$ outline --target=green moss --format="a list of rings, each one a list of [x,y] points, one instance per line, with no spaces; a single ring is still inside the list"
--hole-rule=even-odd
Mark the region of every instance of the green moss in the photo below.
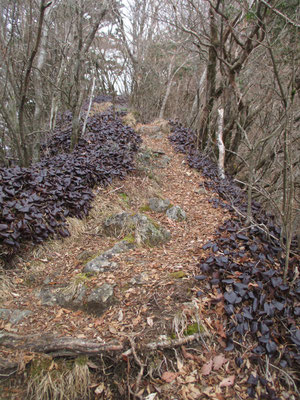
[[[88,357],[84,356],[78,356],[75,360],[71,359],[67,360],[63,359],[57,359],[53,360],[52,357],[45,356],[40,358],[33,360],[30,367],[30,376],[34,378],[34,377],[43,376],[50,373],[53,378],[67,371],[71,371],[75,364],[81,366],[86,365],[88,361]]]
[[[184,335],[187,336],[192,335],[196,333],[203,333],[204,331],[204,327],[196,322],[195,323],[188,325],[186,330],[184,331]]]
[[[34,359],[31,364],[30,369],[30,374],[32,377],[36,377],[47,373],[48,372],[53,361],[54,360],[50,357],[41,357],[43,358]]]
[[[183,271],[177,271],[172,273],[171,272],[170,277],[177,279],[181,279],[187,276],[187,274]]]
[[[129,198],[127,194],[125,193],[119,193],[119,195],[120,199],[126,203],[126,205],[129,205]]]
[[[173,331],[170,335],[170,339],[173,340],[175,340],[176,339],[176,335]]]
[[[141,212],[146,212],[151,210],[149,205],[147,204],[142,206],[139,208],[140,213]]]
[[[75,364],[80,366],[84,366],[86,365],[88,361],[88,357],[86,356],[80,356],[75,359]]]
[[[135,238],[133,234],[130,234],[126,235],[123,239],[123,240],[128,242],[129,243],[135,243]]]
[[[152,180],[156,181],[156,178],[154,173],[152,172],[148,172],[147,175],[148,178]]]
[[[156,221],[151,218],[152,217],[147,216],[148,220],[153,224],[156,229],[160,230],[161,228],[161,227]]]
[[[92,274],[88,272],[86,273],[81,273],[77,274],[74,278],[74,280],[76,283],[77,284],[83,283],[89,280],[90,278],[91,280]]]

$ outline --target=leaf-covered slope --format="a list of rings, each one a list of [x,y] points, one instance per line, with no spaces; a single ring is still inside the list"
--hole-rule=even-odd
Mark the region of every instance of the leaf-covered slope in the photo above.
[[[68,112],[60,118],[59,123],[54,134],[43,147],[44,158],[40,162],[35,164],[30,168],[0,168],[0,245],[7,246],[15,251],[23,241],[30,240],[38,243],[43,241],[55,233],[62,236],[68,236],[68,232],[66,220],[66,216],[84,217],[90,209],[93,196],[92,189],[95,185],[107,185],[115,178],[124,178],[127,173],[133,169],[134,156],[142,139],[129,127],[124,126],[119,118],[114,119],[109,111],[103,114],[96,114],[88,119],[87,132],[73,152],[69,154],[71,127],[71,116]]]

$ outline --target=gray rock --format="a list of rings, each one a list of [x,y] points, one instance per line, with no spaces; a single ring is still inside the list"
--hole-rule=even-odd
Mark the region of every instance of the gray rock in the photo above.
[[[29,310],[8,309],[7,309],[0,309],[0,318],[11,323],[12,324],[17,324],[23,320],[26,317],[32,314],[33,313]]]
[[[26,317],[32,314],[33,313],[29,310],[22,310],[24,311],[18,310],[14,310],[12,313],[9,321],[13,324],[17,324]]]
[[[130,230],[131,215],[130,214],[126,212],[121,212],[123,213],[116,214],[108,218],[104,221],[103,226],[105,233],[112,236],[119,237],[120,235],[128,233]]]
[[[93,290],[91,293],[88,297],[85,306],[85,310],[90,313],[96,315],[100,315],[116,301],[113,291],[113,286],[106,283]]]
[[[112,256],[117,255],[121,253],[126,252],[133,249],[135,247],[135,243],[131,243],[126,240],[122,240],[122,241],[116,243],[112,248],[108,250],[103,253],[106,256]]]
[[[132,215],[124,212],[110,217],[104,222],[104,226],[108,229],[105,229],[112,234],[118,234],[131,231],[129,232],[135,231],[135,236],[137,240],[148,245],[153,246],[158,245],[167,241],[170,239],[170,232],[165,229],[158,224],[151,220],[146,216],[142,214],[138,214]],[[128,246],[132,244],[122,244],[122,246]],[[105,253],[110,255],[109,251]]]
[[[130,243],[126,240],[122,240],[114,245],[113,247],[104,252],[100,255],[87,263],[82,271],[85,273],[99,273],[112,270],[118,268],[118,263],[111,261],[112,257],[119,254],[130,250],[135,247],[135,243]]]
[[[58,303],[57,297],[57,293],[56,293],[58,289],[54,287],[46,286],[44,287],[42,287],[38,293],[35,295],[41,300],[41,304],[44,306],[50,306],[57,305]]]
[[[167,217],[175,221],[182,221],[186,219],[187,218],[186,215],[185,211],[183,210],[178,206],[174,206],[170,208],[169,208],[166,213]]]
[[[136,214],[133,218],[136,228],[136,235],[140,240],[141,242],[149,246],[156,246],[164,243],[170,240],[171,236],[170,232],[145,216],[146,215],[140,214]]]
[[[115,269],[119,266],[118,265],[117,263],[110,260],[103,254],[88,262],[85,266],[83,270],[84,273],[98,273],[110,270]]]
[[[170,205],[170,201],[167,199],[154,198],[150,198],[149,201],[149,206],[152,211],[157,212],[163,213],[164,212],[168,209]]]
[[[56,287],[51,286],[46,286],[41,289],[37,296],[41,301],[42,305],[52,306],[55,305],[59,305],[66,308],[77,309],[81,308],[83,303],[86,292],[86,288],[84,284],[80,283],[80,284],[72,286]]]
[[[171,160],[171,158],[166,155],[162,156],[159,160],[159,167],[161,168],[165,168],[170,164]]]
[[[86,293],[86,288],[84,284],[82,283],[76,284],[75,282],[74,286],[70,285],[57,292],[57,300],[59,305],[63,307],[74,309],[78,309],[82,307]]]

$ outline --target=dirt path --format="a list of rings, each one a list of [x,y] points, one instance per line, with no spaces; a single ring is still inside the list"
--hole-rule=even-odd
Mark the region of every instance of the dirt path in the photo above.
[[[187,356],[184,363],[179,361],[178,379],[171,389],[178,398],[199,398],[196,382],[201,383],[205,377],[200,374],[201,368],[224,343],[222,319],[210,306],[210,299],[219,295],[194,278],[200,273],[197,265],[204,243],[211,239],[216,228],[227,216],[225,210],[215,209],[209,201],[211,193],[200,187],[202,180],[201,174],[189,168],[182,155],[174,153],[166,135],[161,138],[143,136],[143,146],[158,151],[171,159],[166,168],[154,168],[152,172],[139,171],[122,182],[115,182],[113,186],[98,190],[91,215],[84,221],[71,221],[72,237],[62,241],[54,240],[27,252],[20,258],[17,269],[8,272],[6,299],[2,303],[2,308],[31,310],[32,314],[15,326],[2,320],[1,328],[10,333],[28,335],[51,333],[52,335],[97,340],[101,343],[132,339],[138,346],[144,343],[155,342],[168,338],[176,339],[184,336],[185,331],[201,321],[206,344],[197,344],[202,356]],[[114,211],[121,210],[137,212],[146,204],[148,199],[155,196],[169,199],[172,204],[181,206],[187,214],[187,221],[173,222],[164,215],[145,210],[146,214],[171,231],[172,238],[165,246],[152,248],[140,247],[114,258],[120,266],[117,270],[89,278],[85,283],[90,290],[97,285],[105,283],[113,285],[117,303],[110,308],[99,318],[80,311],[74,311],[56,306],[42,306],[36,295],[44,284],[57,285],[78,282],[84,265],[79,259],[83,251],[93,254],[103,251],[115,243],[116,239],[108,238],[103,234],[101,226],[104,217]],[[24,357],[24,353],[4,349],[1,356],[14,361]],[[219,383],[229,372],[229,363],[226,371],[215,373],[212,385]],[[176,370],[174,366],[166,364],[160,366],[156,374]],[[156,385],[169,384],[169,378],[156,380]],[[162,389],[155,398],[169,398]],[[228,391],[219,398],[232,397],[232,393]],[[148,394],[152,393],[154,386],[148,385]],[[199,290],[204,291],[204,296],[196,297]],[[191,386],[186,392],[182,389]],[[137,282],[141,275],[143,281]]]

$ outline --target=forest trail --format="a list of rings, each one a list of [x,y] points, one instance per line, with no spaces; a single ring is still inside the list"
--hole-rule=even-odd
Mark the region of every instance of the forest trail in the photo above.
[[[206,257],[203,245],[214,238],[215,229],[231,217],[226,209],[216,208],[210,200],[218,195],[206,189],[201,173],[189,167],[183,155],[175,152],[168,139],[168,134],[151,135],[143,133],[142,153],[151,155],[151,165],[146,167],[137,163],[137,170],[123,181],[118,181],[106,188],[96,188],[92,212],[85,220],[69,219],[71,236],[63,240],[52,240],[34,248],[30,248],[19,258],[17,268],[8,271],[6,283],[6,297],[2,304],[3,309],[30,311],[20,323],[14,324],[3,320],[0,327],[8,334],[1,337],[0,363],[9,363],[12,371],[19,367],[21,377],[26,365],[31,372],[37,355],[31,351],[39,342],[48,348],[48,355],[61,356],[91,355],[88,365],[91,398],[102,399],[144,399],[151,400],[188,399],[248,399],[247,384],[252,367],[249,363],[247,373],[236,365],[235,358],[239,353],[226,351],[225,316],[223,295],[200,277],[199,259]],[[114,256],[113,261],[117,263],[117,268],[89,276],[83,272],[86,259],[97,255],[110,248],[122,238],[110,238],[104,234],[102,226],[105,217],[121,211],[133,214],[141,212],[168,229],[171,234],[171,240],[160,247],[139,246],[127,252]],[[40,294],[44,288],[61,288],[74,294],[84,285],[88,293],[105,283],[113,288],[114,301],[102,315],[94,315],[81,309],[74,310],[57,305],[42,305]],[[185,221],[175,222],[162,213],[153,212],[147,205],[150,197],[158,197],[170,200],[171,204],[180,206],[188,215]],[[25,399],[30,372],[24,380],[20,379],[19,384],[4,381],[3,391],[5,399]],[[95,357],[93,345],[107,347]],[[56,364],[49,363],[46,368],[46,373],[59,368]],[[163,166],[159,161],[161,157],[165,157],[166,162]],[[21,338],[19,342],[13,340],[14,336]],[[111,371],[106,375],[100,371]]]
[[[92,216],[83,221],[71,220],[71,237],[64,240],[53,240],[30,251],[20,259],[17,270],[8,271],[9,285],[13,290],[1,307],[8,309],[28,310],[33,313],[16,326],[3,322],[1,328],[14,334],[25,335],[40,335],[49,334],[61,337],[67,336],[85,340],[97,340],[101,342],[123,341],[128,337],[133,338],[137,345],[141,343],[158,342],[175,334],[174,329],[182,336],[183,331],[192,326],[200,319],[210,342],[216,333],[211,332],[214,322],[210,314],[201,316],[209,298],[197,299],[196,294],[201,287],[193,277],[200,273],[197,265],[203,244],[211,239],[217,226],[227,217],[225,211],[213,208],[210,202],[210,192],[201,187],[202,178],[200,173],[188,167],[183,155],[175,153],[166,135],[156,138],[144,134],[142,145],[156,154],[163,154],[169,158],[169,164],[164,168],[153,168],[152,173],[135,173],[105,189],[99,188],[93,206]],[[112,246],[117,240],[101,235],[102,206],[110,211],[115,208],[136,214],[154,195],[170,200],[171,204],[180,206],[187,214],[187,221],[175,222],[163,215],[149,210],[144,213],[157,221],[171,232],[171,240],[163,246],[150,248],[140,247],[115,257],[119,267],[112,272],[102,273],[89,279],[85,283],[91,291],[98,284],[108,283],[113,285],[117,303],[109,308],[101,317],[95,317],[82,311],[75,311],[55,305],[44,307],[36,296],[43,285],[66,285],[76,281],[76,277],[80,276],[83,266],[79,260],[83,251],[93,255]],[[13,362],[24,359],[24,352],[4,349],[2,357]],[[135,284],[133,280],[144,273],[141,284]],[[195,309],[189,308],[194,300]],[[204,355],[203,364],[207,361]]]

